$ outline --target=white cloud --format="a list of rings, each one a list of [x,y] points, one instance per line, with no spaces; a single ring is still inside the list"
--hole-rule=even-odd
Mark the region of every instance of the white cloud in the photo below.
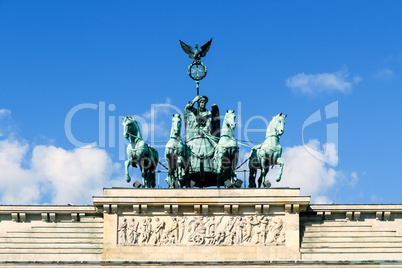
[[[335,184],[339,175],[337,171],[315,157],[309,153],[303,145],[291,147],[285,147],[282,155],[285,160],[285,168],[282,177],[282,181],[278,183],[274,182],[278,171],[278,167],[276,167],[268,173],[268,178],[274,187],[300,187],[302,195],[311,195],[312,199],[312,203],[329,203],[331,202],[330,198],[325,195]],[[306,144],[318,151],[320,146],[319,141],[313,140]],[[337,150],[330,150],[329,159],[337,159]],[[331,148],[331,146],[323,143],[323,147]]]
[[[27,159],[28,153],[30,152],[29,147],[26,143],[7,139],[0,141],[0,183],[0,203],[5,204],[26,204],[43,203],[44,196],[48,196],[47,203],[58,204],[65,204],[69,203],[80,204],[92,204],[92,195],[98,195],[102,194],[102,188],[111,184],[118,170],[123,170],[122,166],[113,162],[104,150],[96,148],[80,148],[70,151],[53,146],[47,146],[41,145],[33,147],[31,159]],[[122,177],[120,183],[124,181]]]
[[[399,63],[402,62],[402,54],[395,54],[391,55],[384,59],[384,62],[387,63],[391,62],[395,62]]]
[[[80,148],[70,151],[52,146],[45,146],[41,145],[34,147],[32,155],[32,169],[36,174],[39,180],[48,182],[52,191],[52,203],[62,204],[71,203],[90,203],[92,195],[97,195],[102,194],[102,187],[108,184],[108,180],[112,178],[113,174],[116,170],[116,166],[104,150],[96,148]]]
[[[362,77],[358,76],[354,76],[352,80],[354,84],[358,84],[362,79]]]
[[[17,136],[11,119],[11,111],[0,108],[1,130],[6,129],[7,135],[0,138],[0,204],[65,204],[69,203],[78,204],[92,204],[92,195],[102,195],[103,187],[120,186],[128,187],[124,177],[124,166],[120,163],[114,163],[105,150],[88,146],[71,150],[67,150],[59,147],[43,145],[31,146],[27,141],[14,138]],[[140,178],[140,172],[131,169],[131,175],[134,181]],[[9,118],[1,118],[4,114]]]
[[[314,204],[328,204],[332,203],[331,201],[328,197],[324,196],[316,195],[314,198]]]
[[[359,179],[357,172],[356,173],[355,171],[351,173],[351,177],[350,184],[352,186],[354,186],[358,183]]]
[[[387,68],[377,70],[373,75],[373,78],[383,80],[388,80],[392,78],[393,78],[394,74],[393,71]]]
[[[11,111],[7,109],[0,109],[0,137],[6,136],[11,134],[16,127],[17,126],[12,123],[11,112]]]
[[[338,171],[337,173],[339,178],[338,183],[346,186],[351,188],[355,188],[355,187],[359,182],[359,174],[355,171],[349,173],[349,172]]]
[[[315,95],[322,92],[338,92],[345,93],[350,92],[352,88],[352,84],[358,83],[361,79],[361,77],[355,76],[352,81],[348,81],[349,73],[344,69],[337,72],[331,73],[310,74],[300,73],[295,75],[291,77],[286,80],[285,85],[290,88],[296,93],[307,95]]]
[[[38,202],[39,188],[33,175],[30,170],[25,170],[22,166],[23,161],[28,151],[28,147],[26,144],[22,144],[16,141],[6,140],[2,140],[0,143],[0,197],[0,204],[23,204],[36,203]]]
[[[11,115],[11,111],[7,109],[0,109],[0,118]]]

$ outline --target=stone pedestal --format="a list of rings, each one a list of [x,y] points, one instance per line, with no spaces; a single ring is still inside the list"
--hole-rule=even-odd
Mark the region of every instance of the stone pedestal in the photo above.
[[[180,261],[266,260],[300,260],[300,248],[299,213],[305,211],[309,205],[310,197],[300,195],[299,189],[282,188],[270,189],[123,189],[113,188],[104,190],[104,197],[93,197],[94,205],[104,211],[104,227],[103,260]]]

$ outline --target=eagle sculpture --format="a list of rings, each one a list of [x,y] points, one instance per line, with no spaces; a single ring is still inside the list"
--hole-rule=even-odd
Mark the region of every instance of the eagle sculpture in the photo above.
[[[198,48],[198,44],[195,44],[195,48],[194,49],[189,45],[188,45],[180,40],[179,41],[182,48],[185,53],[189,55],[189,58],[193,59],[196,61],[200,61],[201,57],[207,56],[206,55],[210,48],[212,41],[212,37],[210,40],[203,45],[202,45],[200,51]]]

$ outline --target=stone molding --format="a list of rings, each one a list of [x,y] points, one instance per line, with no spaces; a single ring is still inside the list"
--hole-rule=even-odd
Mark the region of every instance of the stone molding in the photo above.
[[[10,218],[14,222],[25,222],[31,218],[35,217],[35,218],[39,217],[45,222],[56,222],[57,218],[61,217],[64,219],[68,218],[72,221],[79,221],[80,217],[90,215],[94,215],[101,216],[101,210],[97,210],[94,206],[55,205],[48,206],[40,205],[0,205],[0,220],[6,218]]]
[[[339,215],[343,215],[342,217],[350,221],[357,221],[362,220],[370,215],[377,220],[382,221],[388,221],[395,217],[400,217],[402,213],[402,204],[330,204],[328,205],[321,204],[317,205],[309,205],[309,211],[314,212],[323,217],[323,219],[330,219],[335,217],[336,214],[339,219]]]
[[[113,188],[111,189],[104,189],[104,196],[93,198],[94,205],[105,213],[111,214],[122,213],[127,215],[131,214],[148,215],[161,215],[165,214],[180,215],[196,215],[200,214],[209,215],[232,214],[265,214],[272,213],[276,214],[295,213],[305,212],[309,204],[310,197],[306,196],[300,196],[299,189],[284,188],[268,189],[129,189]]]

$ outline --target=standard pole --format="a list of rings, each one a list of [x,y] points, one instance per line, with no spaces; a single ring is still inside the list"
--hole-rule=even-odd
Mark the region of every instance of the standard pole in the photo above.
[[[200,82],[199,81],[195,81],[196,85],[196,92],[197,92],[196,96],[199,96],[199,84]]]

